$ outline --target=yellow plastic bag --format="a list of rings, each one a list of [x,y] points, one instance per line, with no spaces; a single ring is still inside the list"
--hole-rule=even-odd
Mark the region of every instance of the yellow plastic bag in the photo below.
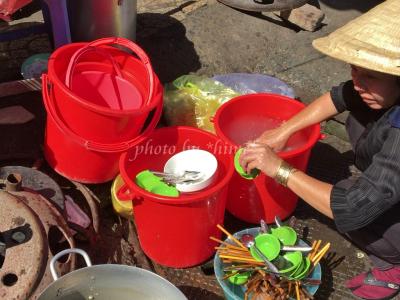
[[[241,95],[220,83],[204,76],[190,75],[183,75],[175,80],[171,83],[165,85],[164,94],[164,119],[169,126],[178,125],[183,125],[196,127],[215,133],[213,124],[210,120],[215,114],[220,105],[234,97]]]

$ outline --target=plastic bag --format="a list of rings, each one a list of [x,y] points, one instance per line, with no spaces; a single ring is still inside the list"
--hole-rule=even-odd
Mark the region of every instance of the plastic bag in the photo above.
[[[10,15],[11,15],[18,10],[24,6],[25,6],[33,1],[31,0],[0,0],[0,19],[2,19],[6,21],[10,21],[11,20]]]
[[[214,126],[211,119],[215,114],[220,105],[234,97],[241,95],[220,83],[204,76],[190,75],[183,75],[175,80],[171,83],[165,85],[164,98],[164,118],[168,125],[183,125],[197,127],[214,133]]]
[[[232,74],[215,75],[212,79],[222,83],[226,86],[229,87],[242,94],[261,93],[270,93],[283,95],[291,98],[295,98],[295,94],[293,89],[289,85],[282,81],[277,78],[270,76],[262,74],[242,73],[230,73]]]

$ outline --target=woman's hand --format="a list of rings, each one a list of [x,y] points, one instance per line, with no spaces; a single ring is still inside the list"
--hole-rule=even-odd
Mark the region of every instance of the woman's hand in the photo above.
[[[282,160],[268,145],[256,142],[252,143],[249,143],[244,149],[239,159],[239,162],[248,175],[252,169],[257,168],[268,176],[274,178],[282,161]]]
[[[281,151],[285,146],[291,134],[286,131],[281,126],[277,128],[265,131],[262,135],[255,140],[256,143],[264,144],[269,146],[271,148],[276,152]]]

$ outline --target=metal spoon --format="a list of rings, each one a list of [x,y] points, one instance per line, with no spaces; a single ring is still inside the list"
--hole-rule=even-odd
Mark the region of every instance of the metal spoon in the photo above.
[[[281,250],[286,251],[295,251],[306,252],[310,252],[312,249],[312,247],[308,246],[282,246]]]
[[[312,247],[308,246],[285,246],[283,245],[281,249],[281,250],[286,251],[293,251],[308,252],[312,250]],[[268,227],[267,223],[262,219],[260,221],[260,233],[268,233],[269,228]],[[276,223],[280,225],[276,225],[281,228],[282,224],[279,218],[280,217],[276,217],[278,222]]]
[[[257,246],[255,242],[254,236],[250,234],[243,234],[240,239],[243,244],[248,248],[250,248],[254,246],[254,249],[257,254],[264,262],[273,273],[279,274],[279,271],[275,265],[271,263],[268,259],[260,250]]]
[[[202,177],[204,175],[199,171],[185,170],[182,172],[178,174],[173,173],[169,173],[161,172],[150,170],[150,172],[157,176],[159,176],[165,179],[172,179],[177,181],[182,180],[196,180]]]
[[[275,216],[275,222],[277,226],[278,227],[284,226],[283,225],[282,221],[279,216]]]
[[[267,223],[262,219],[260,221],[260,232],[263,233],[268,233],[269,228],[268,227]]]
[[[286,251],[293,251],[308,252],[312,250],[312,247],[308,246],[282,246],[281,250]],[[275,216],[275,222],[278,228],[283,226],[283,223],[279,216]],[[291,217],[291,222],[293,222],[292,219]]]
[[[308,246],[282,246],[281,250],[286,251],[293,251],[308,252],[312,250],[312,247]],[[267,223],[262,219],[260,221],[260,233],[268,233],[269,228],[268,227]],[[282,224],[277,216],[278,220],[277,224],[279,224],[278,227],[282,226]]]

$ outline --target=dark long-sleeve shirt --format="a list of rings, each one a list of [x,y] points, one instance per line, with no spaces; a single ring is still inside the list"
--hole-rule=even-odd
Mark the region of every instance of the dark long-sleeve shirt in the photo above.
[[[368,107],[354,89],[352,81],[348,81],[331,90],[331,96],[334,104],[339,112],[350,111],[346,126],[355,154],[355,166],[363,172],[356,181],[345,180],[334,185],[331,194],[331,207],[336,225],[339,231],[346,232],[358,229],[374,222],[379,218],[380,222],[397,218],[400,222],[400,105],[396,104],[391,108],[383,110],[374,110]]]

